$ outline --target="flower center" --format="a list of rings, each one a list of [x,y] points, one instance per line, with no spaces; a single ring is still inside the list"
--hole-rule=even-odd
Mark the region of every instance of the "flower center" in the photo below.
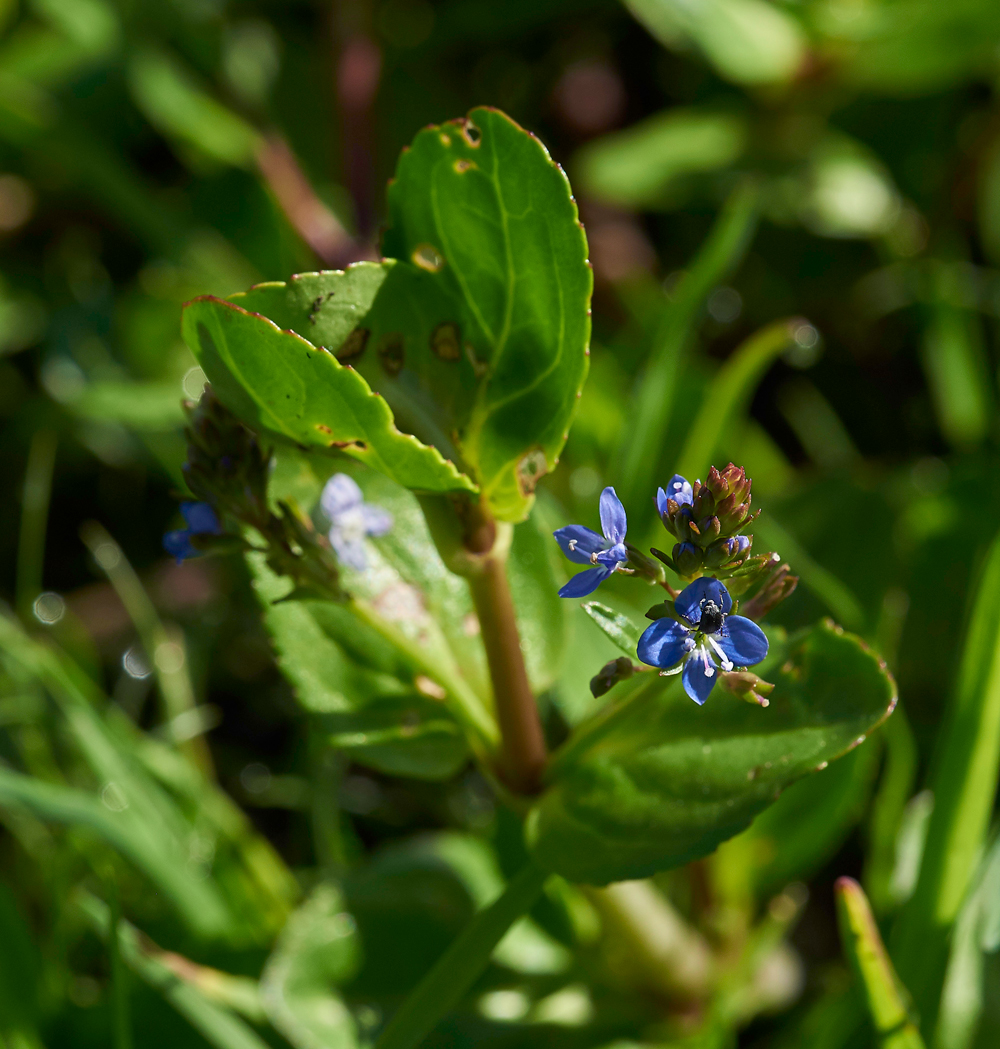
[[[719,607],[712,600],[707,600],[703,605],[701,618],[698,627],[699,631],[706,634],[713,634],[719,631],[724,623],[725,615]]]

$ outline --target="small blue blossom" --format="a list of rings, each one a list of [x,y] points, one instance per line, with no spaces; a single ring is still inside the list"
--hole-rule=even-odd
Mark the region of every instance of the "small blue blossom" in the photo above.
[[[191,537],[198,535],[218,535],[223,532],[215,512],[209,503],[201,502],[185,502],[180,504],[180,511],[187,524],[187,528],[166,533],[162,541],[164,549],[175,558],[178,564],[189,558],[199,556],[203,553],[192,544]]]
[[[658,488],[656,498],[657,509],[661,517],[668,512],[667,500],[672,499],[679,505],[691,505],[693,501],[693,487],[686,479],[679,474],[675,474],[667,484],[666,489]]]
[[[603,536],[581,525],[572,525],[561,528],[554,532],[554,536],[568,559],[576,563],[595,566],[576,575],[559,590],[559,596],[567,598],[583,597],[591,593],[614,572],[623,568],[629,556],[624,544],[627,528],[626,512],[613,487],[604,488],[600,498],[600,516]]]
[[[331,545],[342,563],[360,572],[368,566],[363,539],[367,536],[374,537],[382,536],[392,528],[393,519],[390,513],[381,507],[365,503],[361,489],[351,477],[342,473],[337,473],[330,478],[324,487],[320,500],[321,507],[331,524],[328,535]]]
[[[675,600],[675,610],[681,621],[669,618],[657,619],[641,636],[637,649],[638,656],[643,662],[671,673],[681,673],[683,686],[688,695],[700,705],[706,701],[717,680],[717,656],[725,672],[759,663],[768,653],[768,640],[756,622],[738,615],[729,615],[732,600],[725,586],[718,579],[701,577],[688,585]]]

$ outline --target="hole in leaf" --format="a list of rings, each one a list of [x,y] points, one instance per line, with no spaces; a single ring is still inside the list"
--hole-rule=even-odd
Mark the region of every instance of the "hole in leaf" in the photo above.
[[[402,333],[393,333],[383,337],[380,341],[378,352],[379,357],[386,372],[391,376],[397,375],[401,370],[404,364],[404,339]]]
[[[435,273],[440,271],[445,264],[445,258],[436,248],[429,244],[424,243],[417,246],[412,255],[412,262],[423,269]]]
[[[361,440],[352,440],[350,441],[337,441],[331,442],[331,446],[340,449],[344,449],[353,448],[362,451],[367,450],[367,443]]]
[[[366,347],[370,333],[369,329],[357,327],[351,331],[335,354],[338,361],[345,363],[360,358]]]
[[[452,322],[443,322],[435,327],[430,338],[430,346],[435,355],[446,361],[458,361],[461,356],[461,337],[458,325]]]
[[[461,134],[469,146],[474,148],[478,148],[482,140],[482,134],[479,128],[469,121],[466,121],[462,128]]]
[[[462,174],[470,169],[478,167],[477,165],[471,161],[464,159],[457,159],[454,163],[453,167],[457,173]]]
[[[526,454],[519,462],[517,466],[517,482],[522,495],[527,496],[533,493],[539,480],[548,470],[547,460],[544,453],[541,449],[534,449]]]

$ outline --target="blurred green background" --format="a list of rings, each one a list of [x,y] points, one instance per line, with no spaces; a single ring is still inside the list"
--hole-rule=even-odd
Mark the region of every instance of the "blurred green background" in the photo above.
[[[781,551],[803,582],[777,618],[792,625],[828,614],[878,645],[896,674],[914,740],[904,731],[903,800],[919,785],[954,675],[970,579],[1000,521],[997,391],[1000,270],[1000,12],[994,0],[629,0],[332,0],[0,0],[0,486],[0,592],[32,635],[52,638],[112,696],[118,745],[147,739],[149,774],[167,784],[177,748],[222,786],[214,818],[174,780],[184,818],[213,820],[234,865],[225,894],[245,925],[220,946],[194,920],[181,935],[169,908],[136,877],[122,888],[125,910],[159,941],[235,973],[256,974],[293,894],[289,868],[307,880],[330,859],[318,853],[316,783],[339,783],[345,863],[377,854],[382,880],[357,888],[353,905],[369,955],[351,993],[372,1011],[408,988],[473,906],[428,860],[424,890],[438,907],[427,928],[406,926],[415,954],[392,958],[390,932],[406,906],[391,844],[429,827],[507,834],[481,779],[470,771],[443,785],[422,785],[350,767],[327,769],[271,653],[244,567],[235,559],[170,564],[160,545],[182,490],[182,397],[198,397],[204,378],[178,334],[183,301],[376,255],[386,185],[401,149],[420,127],[493,104],[538,135],[570,177],[589,239],[596,281],[591,373],[559,472],[543,480],[543,504],[556,521],[594,524],[600,487],[613,483],[637,522],[677,463],[704,393],[736,346],[766,322],[800,315],[795,347],[765,371],[727,429],[720,453],[747,467],[763,515],[757,545]],[[34,937],[33,1029],[51,1046],[109,1045],[108,965],[101,942],[64,900],[104,862],[69,832],[49,830],[12,807],[0,812],[0,928]],[[0,709],[0,758],[46,781],[97,783],[83,730],[38,690],[45,650],[10,638]],[[814,879],[795,943],[805,961],[807,1000],[839,965],[829,883],[839,874],[860,872],[879,751],[845,791],[832,834],[783,875]],[[167,632],[183,629],[185,657],[196,721],[163,734],[144,649],[120,597],[129,593],[121,551],[139,575]],[[673,368],[662,433],[638,461],[629,434],[635,397]],[[143,1046],[203,1043],[148,989],[137,1005]],[[546,1037],[586,1046],[635,1033],[633,1020],[602,1005],[596,1027],[548,1024]],[[497,1018],[448,1044],[527,1037]],[[1000,1032],[1000,985],[994,972],[980,1044]],[[747,1029],[745,1044],[779,1044],[786,1016]],[[663,319],[684,294],[691,301],[681,335],[664,334]],[[0,998],[13,997],[32,966],[17,963]],[[568,695],[555,704],[569,721],[583,699]],[[580,697],[597,665],[580,664]]]

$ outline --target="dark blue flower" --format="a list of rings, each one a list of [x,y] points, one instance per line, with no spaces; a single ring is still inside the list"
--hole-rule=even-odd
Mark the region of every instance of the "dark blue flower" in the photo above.
[[[389,512],[378,506],[365,503],[362,491],[355,481],[346,474],[338,473],[330,477],[324,487],[320,500],[320,505],[331,523],[328,535],[331,545],[342,563],[361,572],[368,566],[363,539],[367,536],[378,537],[389,531],[393,524],[393,518]]]
[[[582,597],[591,593],[607,578],[626,563],[629,555],[624,544],[627,528],[626,513],[612,486],[604,488],[600,498],[600,516],[603,536],[581,525],[566,526],[554,532],[554,536],[567,558],[576,563],[592,565],[587,571],[577,574],[559,590],[559,597]]]
[[[206,502],[185,502],[180,504],[180,511],[187,524],[187,528],[166,533],[162,541],[164,549],[176,559],[179,565],[183,560],[202,555],[203,551],[196,548],[190,540],[196,535],[218,535],[223,532],[214,509]]]
[[[659,619],[645,630],[638,643],[637,654],[642,661],[671,673],[681,673],[684,690],[698,705],[703,704],[715,685],[718,669],[717,656],[725,672],[759,663],[768,653],[768,641],[762,630],[753,621],[738,615],[729,615],[733,602],[725,586],[718,579],[702,577],[694,581],[683,590],[675,601],[675,610],[681,621],[669,618]]]

